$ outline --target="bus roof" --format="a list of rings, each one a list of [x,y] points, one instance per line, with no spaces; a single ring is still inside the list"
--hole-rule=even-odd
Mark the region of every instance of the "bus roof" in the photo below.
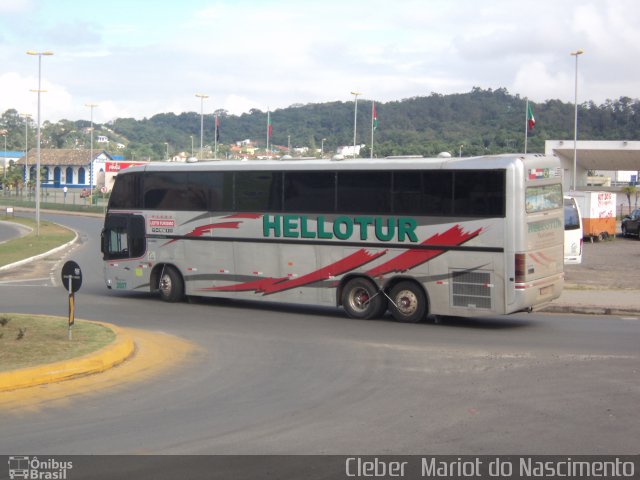
[[[346,159],[339,160],[327,159],[298,160],[294,159],[278,160],[208,160],[192,163],[154,162],[139,166],[131,166],[119,174],[145,171],[225,171],[248,170],[254,171],[285,170],[346,170],[407,170],[424,169],[428,170],[441,169],[500,169],[509,167],[518,161],[541,163],[546,164],[545,159],[549,161],[549,166],[554,166],[558,161],[556,157],[534,154],[525,155],[521,154],[501,154],[501,155],[455,158],[425,158],[421,157],[401,158],[368,158]],[[543,167],[548,165],[538,165]]]

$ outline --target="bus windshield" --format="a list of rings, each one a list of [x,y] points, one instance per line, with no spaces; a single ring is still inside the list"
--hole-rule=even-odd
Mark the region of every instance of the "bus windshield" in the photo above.
[[[549,184],[551,185],[535,186],[528,186],[525,193],[526,197],[526,209],[527,213],[533,213],[542,211],[562,208],[563,202],[562,188],[560,184]]]

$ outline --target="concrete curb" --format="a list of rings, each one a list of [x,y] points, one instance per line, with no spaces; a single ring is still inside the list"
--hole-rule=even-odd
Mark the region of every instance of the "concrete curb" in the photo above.
[[[28,263],[48,256],[54,254],[67,248],[74,244],[78,239],[78,233],[68,227],[60,226],[74,232],[75,236],[72,240],[64,244],[53,249],[38,255],[31,257],[9,264],[0,267],[0,271],[8,270]]]
[[[117,326],[102,322],[89,322],[101,325],[112,330],[116,335],[116,339],[110,344],[97,351],[79,358],[74,358],[59,362],[4,372],[0,372],[0,392],[67,380],[73,378],[102,372],[127,360],[135,351],[135,345],[132,338]]]
[[[568,305],[551,305],[540,310],[540,312],[549,313],[571,313],[578,314],[601,315],[626,316],[640,316],[640,310],[636,309],[630,309],[617,307],[591,306],[586,305],[582,306]]]

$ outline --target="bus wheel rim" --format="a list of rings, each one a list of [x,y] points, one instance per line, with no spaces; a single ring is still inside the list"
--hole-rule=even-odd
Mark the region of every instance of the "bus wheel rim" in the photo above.
[[[171,278],[167,275],[163,275],[160,281],[160,289],[163,293],[167,293],[171,291]]]
[[[411,315],[417,311],[418,305],[418,300],[416,295],[412,292],[408,290],[403,290],[398,293],[395,301],[398,311],[403,315],[407,316]]]
[[[370,298],[369,293],[366,289],[362,288],[357,288],[359,289],[354,289],[350,298],[350,305],[354,310],[363,311],[368,307]]]

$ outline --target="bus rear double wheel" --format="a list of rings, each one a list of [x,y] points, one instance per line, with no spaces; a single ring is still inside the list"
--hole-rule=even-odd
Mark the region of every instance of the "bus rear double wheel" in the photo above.
[[[388,296],[379,289],[374,282],[366,278],[354,278],[347,282],[342,292],[342,305],[348,315],[353,318],[368,319],[381,317],[388,308],[396,321],[414,323],[424,320],[428,308],[426,295],[422,289],[417,283],[410,281],[400,281],[390,289]]]

